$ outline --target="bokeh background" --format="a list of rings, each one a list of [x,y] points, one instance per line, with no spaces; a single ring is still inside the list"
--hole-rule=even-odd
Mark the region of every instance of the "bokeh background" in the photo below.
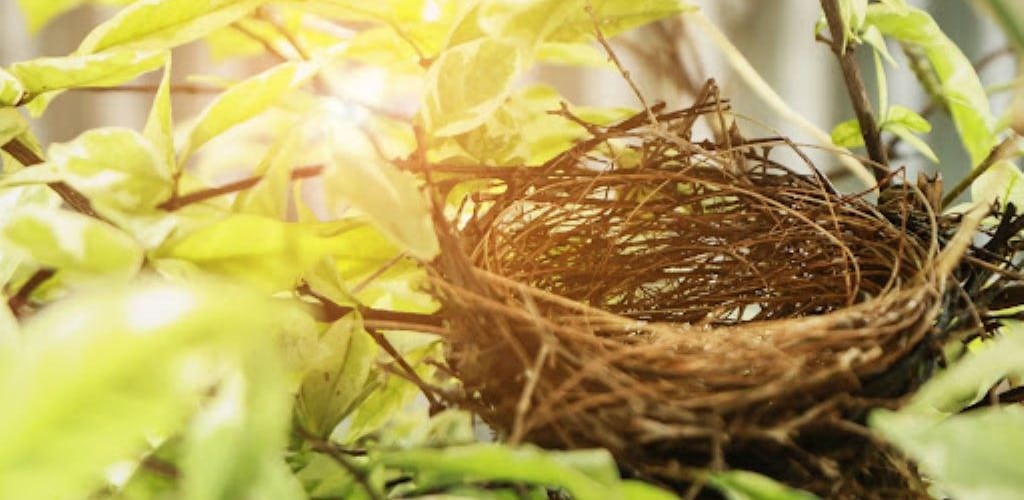
[[[852,115],[837,64],[825,45],[814,41],[813,27],[820,16],[819,2],[811,0],[696,0],[709,18],[721,28],[781,97],[794,109],[825,131]],[[649,101],[667,101],[671,107],[688,105],[693,88],[708,78],[716,78],[737,112],[751,119],[745,130],[750,135],[785,134],[799,141],[814,142],[805,131],[788,122],[760,100],[731,69],[715,46],[701,29],[684,16],[639,29],[614,42],[617,51]],[[985,3],[967,0],[910,0],[911,4],[927,9],[947,33],[973,61],[988,60],[980,72],[986,85],[1000,85],[1014,80],[1019,62],[1005,50],[1007,38],[986,12]],[[142,127],[152,97],[145,92],[76,91],[60,97],[43,119],[35,124],[37,134],[44,143],[69,140],[85,129],[102,125]],[[87,5],[61,16],[38,33],[29,33],[15,0],[0,0],[0,65],[34,57],[67,54],[73,50],[89,30],[113,12],[111,7]],[[527,77],[554,85],[575,104],[636,106],[636,99],[617,73],[602,69],[541,66]],[[925,138],[944,162],[939,166],[909,152],[897,161],[913,170],[941,171],[946,179],[959,179],[967,169],[967,159],[949,119],[937,112],[930,116],[935,129]],[[200,73],[230,77],[249,74],[275,61],[268,59],[215,61],[206,46],[196,44],[176,51],[174,62],[175,75]],[[929,101],[914,79],[898,46],[890,49],[902,67],[888,71],[890,102],[921,111]],[[176,117],[187,117],[201,110],[208,96],[177,93],[174,104]],[[997,116],[1010,105],[1013,90],[992,96]],[[867,50],[862,50],[862,67],[869,85],[874,87],[873,66]],[[817,155],[825,171],[832,169],[828,155]],[[858,184],[854,179],[840,179],[839,184],[854,190]],[[1023,9],[1024,0],[1003,0]]]

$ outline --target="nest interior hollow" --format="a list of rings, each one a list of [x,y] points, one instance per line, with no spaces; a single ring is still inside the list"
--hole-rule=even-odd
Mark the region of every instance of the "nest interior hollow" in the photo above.
[[[691,468],[737,466],[762,470],[823,494],[835,490],[842,461],[854,456],[864,474],[892,457],[883,452],[864,459],[865,438],[856,433],[860,399],[898,398],[916,385],[922,367],[934,354],[926,342],[942,293],[936,223],[921,206],[920,192],[912,185],[898,183],[884,206],[838,193],[809,163],[802,174],[771,160],[774,148],[800,150],[781,137],[747,141],[725,125],[728,105],[710,85],[694,106],[674,113],[655,109],[657,124],[643,114],[610,127],[590,127],[593,137],[541,166],[503,170],[494,176],[501,189],[495,194],[477,196],[456,215],[437,219],[445,250],[431,268],[449,328],[447,363],[465,390],[458,404],[471,408],[513,441],[525,440],[552,447],[605,446],[630,471],[669,483],[692,480]],[[712,124],[716,139],[695,140],[695,129],[701,118]]]

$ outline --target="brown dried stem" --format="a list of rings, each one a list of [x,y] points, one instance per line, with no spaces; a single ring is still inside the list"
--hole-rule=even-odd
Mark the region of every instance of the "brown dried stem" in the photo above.
[[[841,18],[838,0],[820,0],[829,28],[831,49],[838,59],[844,77],[844,81],[862,133],[869,158],[880,166],[888,166],[888,156],[880,137],[880,131],[877,124],[859,66],[855,58],[852,44],[845,43],[845,28]],[[875,168],[873,171],[877,180],[881,181],[886,175]]]

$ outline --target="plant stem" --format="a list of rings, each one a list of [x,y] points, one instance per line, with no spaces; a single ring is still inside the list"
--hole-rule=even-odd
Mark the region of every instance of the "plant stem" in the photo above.
[[[873,112],[862,76],[854,54],[853,47],[844,43],[845,28],[841,18],[838,0],[820,0],[828,24],[831,37],[831,47],[839,62],[843,74],[846,87],[857,118],[869,157],[872,161],[884,167],[888,168],[888,160],[885,148],[881,141],[880,132]],[[877,181],[881,184],[886,177],[885,173],[875,168],[873,172]]]
[[[200,202],[223,195],[242,191],[256,185],[265,176],[254,176],[221,186],[200,190],[181,196],[174,197],[158,205],[158,208],[168,211],[175,211],[188,205]],[[297,180],[319,176],[322,172],[324,167],[320,165],[295,168],[291,173],[291,180]]]

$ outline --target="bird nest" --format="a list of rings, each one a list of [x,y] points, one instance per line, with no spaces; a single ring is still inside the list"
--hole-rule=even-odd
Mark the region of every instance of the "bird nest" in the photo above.
[[[966,245],[934,215],[928,194],[915,185],[890,178],[880,205],[860,195],[842,196],[808,163],[801,174],[770,159],[777,148],[801,151],[782,138],[747,140],[721,126],[718,140],[696,140],[697,123],[725,124],[728,103],[707,91],[694,107],[670,113],[657,107],[608,128],[585,124],[592,136],[540,167],[482,169],[472,174],[476,182],[488,178],[496,187],[465,198],[456,212],[436,217],[444,252],[430,265],[447,330],[447,368],[461,382],[462,392],[450,400],[475,412],[507,439],[560,448],[601,447],[611,450],[626,472],[684,490],[703,481],[700,469],[753,469],[821,494],[924,493],[911,465],[871,438],[862,424],[867,408],[893,405],[921,383],[941,357],[936,338],[949,328],[936,325],[941,311],[950,306],[946,282]]]

